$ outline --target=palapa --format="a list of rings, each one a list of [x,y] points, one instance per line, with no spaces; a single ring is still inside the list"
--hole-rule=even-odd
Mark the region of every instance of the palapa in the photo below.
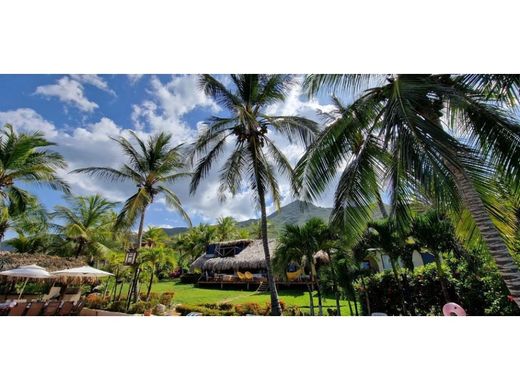
[[[266,268],[265,258],[262,240],[237,240],[233,241],[215,243],[215,245],[229,245],[247,243],[249,244],[239,253],[234,256],[220,257],[213,255],[204,254],[195,260],[190,267],[190,272],[199,269],[203,271],[211,271],[216,272],[244,270],[257,270]],[[273,254],[276,247],[276,240],[268,240],[269,251]]]

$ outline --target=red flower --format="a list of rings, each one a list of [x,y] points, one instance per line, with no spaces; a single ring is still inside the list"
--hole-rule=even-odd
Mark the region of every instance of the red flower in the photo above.
[[[510,302],[514,302],[514,297],[512,295],[508,295],[507,298]]]

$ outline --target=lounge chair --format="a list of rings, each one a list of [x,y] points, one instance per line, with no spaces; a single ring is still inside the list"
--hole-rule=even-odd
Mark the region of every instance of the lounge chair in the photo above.
[[[237,274],[238,278],[242,281],[245,281],[246,279],[246,278],[245,274],[241,273],[242,272],[237,272]]]
[[[67,301],[63,303],[63,304],[60,308],[57,314],[59,316],[64,316],[71,315],[72,310],[74,306],[74,302],[70,301]]]
[[[82,309],[83,309],[85,302],[84,300],[80,300],[74,305],[72,311],[71,310],[71,315],[77,316],[80,315]]]
[[[56,314],[58,310],[61,303],[62,302],[56,301],[51,301],[44,307],[42,315],[45,316],[52,316]]]
[[[9,310],[8,316],[20,316],[24,315],[27,305],[26,303],[22,303],[18,302],[14,307],[11,307],[10,312]]]
[[[254,277],[252,273],[248,271],[245,272],[245,277],[247,281],[253,281],[254,279]]]
[[[39,316],[42,311],[45,304],[44,302],[32,302],[28,308],[26,313],[24,314],[27,316]]]

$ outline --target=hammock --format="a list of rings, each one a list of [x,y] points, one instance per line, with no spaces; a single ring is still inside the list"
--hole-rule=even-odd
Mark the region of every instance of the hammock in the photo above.
[[[303,269],[301,268],[296,271],[292,272],[286,272],[286,274],[288,281],[293,281],[299,278],[303,273]]]

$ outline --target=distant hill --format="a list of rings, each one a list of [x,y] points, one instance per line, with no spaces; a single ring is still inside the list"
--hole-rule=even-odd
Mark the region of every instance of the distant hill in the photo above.
[[[278,210],[268,216],[268,220],[272,225],[274,229],[278,231],[284,224],[296,224],[301,225],[311,218],[317,217],[327,221],[332,211],[332,208],[326,208],[315,206],[314,204],[297,200],[282,207]],[[175,227],[177,228],[164,229],[169,236],[180,234],[188,229],[185,227]],[[258,223],[259,219],[251,219],[243,221],[237,222],[237,225],[241,227],[246,227],[254,223]],[[378,208],[374,214],[374,219],[381,218],[381,214]]]

